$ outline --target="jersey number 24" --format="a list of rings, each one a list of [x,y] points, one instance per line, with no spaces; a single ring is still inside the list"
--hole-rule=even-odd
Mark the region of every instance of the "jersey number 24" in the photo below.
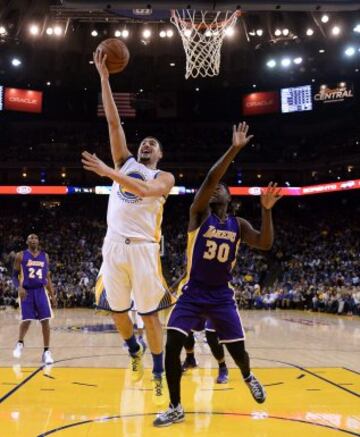
[[[43,279],[43,275],[41,267],[40,269],[35,269],[31,267],[29,269],[29,278],[34,279],[36,275],[38,279]]]

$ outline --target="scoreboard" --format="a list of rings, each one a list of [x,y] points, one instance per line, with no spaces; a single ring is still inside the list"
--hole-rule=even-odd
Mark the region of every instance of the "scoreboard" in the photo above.
[[[281,89],[281,113],[287,113],[296,112],[309,111],[313,109],[312,104],[312,94],[310,85],[306,85],[304,86],[295,87],[289,88],[285,88]]]

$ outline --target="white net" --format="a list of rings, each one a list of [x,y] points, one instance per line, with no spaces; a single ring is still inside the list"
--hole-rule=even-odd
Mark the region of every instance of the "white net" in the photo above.
[[[171,22],[176,26],[181,37],[186,56],[186,71],[185,78],[208,77],[212,77],[218,75],[220,70],[221,50],[223,41],[226,35],[231,35],[234,31],[234,27],[240,13],[239,11],[231,12],[218,12],[198,11],[186,9],[184,10],[172,10]]]

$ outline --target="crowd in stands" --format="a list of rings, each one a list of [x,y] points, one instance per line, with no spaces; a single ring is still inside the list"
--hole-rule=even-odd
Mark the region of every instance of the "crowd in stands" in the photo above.
[[[308,211],[300,218],[294,214],[290,221],[282,218],[276,220],[276,239],[271,253],[265,258],[253,253],[247,247],[242,254],[235,274],[236,297],[241,308],[267,309],[284,308],[301,309],[342,314],[355,314],[360,315],[360,228],[357,217],[358,212],[350,216],[339,211],[334,211],[329,215],[320,219]],[[265,272],[268,277],[273,274],[273,278],[258,278],[261,271]],[[245,267],[240,263],[245,259]]]
[[[16,216],[2,216],[0,220],[0,233],[1,237],[0,248],[1,252],[0,271],[0,305],[17,305],[17,297],[11,281],[12,267],[16,252],[26,248],[25,239],[28,234],[35,233],[39,235],[42,247],[49,255],[52,281],[57,294],[59,308],[81,306],[90,308],[93,304],[93,290],[101,261],[101,250],[102,242],[105,232],[105,223],[93,218],[87,218],[86,214],[67,215],[54,209],[44,209],[34,216],[27,214]]]
[[[318,220],[309,213],[297,214],[287,219],[283,216],[275,218],[276,238],[271,252],[259,252],[242,244],[234,272],[233,283],[236,299],[241,309],[304,309],[323,312],[360,315],[360,227],[357,220],[358,212],[351,216],[334,211]],[[68,206],[49,208],[42,208],[35,214],[2,215],[0,219],[0,306],[17,306],[17,294],[11,282],[12,266],[16,252],[24,248],[26,235],[32,232],[39,234],[43,247],[49,254],[53,281],[57,294],[59,308],[78,307],[92,307],[94,299],[93,291],[101,262],[101,245],[106,231],[105,216],[106,201],[99,208],[98,217],[94,217],[94,207],[73,208]],[[185,255],[187,212],[189,208],[178,199],[172,202],[165,211],[164,230],[164,254],[163,261],[164,273],[169,284],[173,283],[183,272]]]
[[[358,164],[360,157],[360,129],[356,124],[351,128],[341,128],[329,131],[327,127],[318,129],[310,135],[305,134],[303,125],[286,124],[266,119],[259,123],[252,124],[251,129],[255,136],[251,142],[241,153],[241,158],[232,165],[228,174],[230,184],[257,185],[267,179],[275,178],[281,184],[297,186],[360,178],[360,168]],[[107,124],[103,121],[90,123],[60,123],[50,122],[28,123],[24,122],[6,123],[6,128],[0,125],[0,148],[2,152],[2,160],[0,164],[0,177],[6,185],[36,185],[40,183],[51,185],[67,185],[84,186],[107,185],[109,181],[90,172],[83,171],[81,163],[81,153],[85,150],[96,154],[107,163],[111,162]],[[140,141],[147,135],[155,136],[161,141],[164,151],[161,168],[175,173],[177,186],[196,187],[200,178],[204,178],[207,170],[231,142],[231,122],[206,123],[202,122],[192,123],[169,121],[165,123],[142,123],[125,120],[124,125],[129,148],[135,155]],[[16,132],[23,132],[20,137]]]
[[[107,126],[104,120],[92,123],[57,123],[53,122],[43,123],[8,123],[5,130],[0,128],[0,145],[3,149],[3,160],[22,163],[31,162],[41,162],[45,164],[56,162],[65,165],[80,163],[80,155],[83,150],[88,150],[103,158],[109,157],[109,143]],[[255,137],[251,145],[242,152],[242,162],[286,163],[299,161],[310,161],[340,155],[353,155],[359,153],[360,141],[360,129],[356,127],[330,130],[327,122],[326,128],[314,128],[310,135],[304,135],[305,126],[287,125],[272,118],[250,124]],[[164,162],[189,162],[204,161],[211,162],[223,152],[224,148],[231,140],[231,122],[207,123],[203,122],[191,123],[170,121],[157,123],[135,122],[126,120],[124,127],[130,148],[135,151],[140,141],[147,135],[156,136],[162,143],[166,152]],[[20,138],[17,134],[18,130],[24,133]]]

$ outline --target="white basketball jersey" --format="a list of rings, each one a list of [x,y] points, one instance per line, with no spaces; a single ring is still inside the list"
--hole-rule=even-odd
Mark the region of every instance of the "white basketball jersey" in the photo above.
[[[107,222],[108,228],[106,237],[114,241],[122,241],[123,238],[132,238],[152,242],[160,242],[161,236],[161,227],[163,210],[163,206],[166,200],[164,196],[156,197],[149,197],[141,198],[124,190],[118,183],[114,182],[109,199],[107,215]],[[130,157],[119,170],[119,172],[128,176],[145,181],[154,180],[160,171],[151,169],[136,161],[134,157]]]

